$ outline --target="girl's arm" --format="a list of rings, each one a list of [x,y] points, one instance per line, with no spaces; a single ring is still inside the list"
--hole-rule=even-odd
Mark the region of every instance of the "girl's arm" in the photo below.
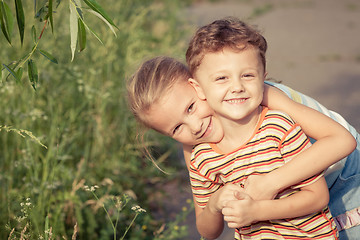
[[[284,198],[272,200],[262,200],[256,201],[245,195],[239,194],[238,197],[239,200],[229,201],[223,209],[224,218],[230,228],[239,228],[250,224],[254,222],[298,217],[303,216],[321,211],[327,204],[329,200],[329,195],[325,179],[322,177],[315,182],[307,186],[301,188],[301,191]]]
[[[298,155],[291,161],[280,168],[270,173],[263,176],[258,176],[250,177],[245,185],[247,193],[255,199],[270,199],[274,197],[276,193],[285,188],[295,184],[316,174],[324,170],[333,164],[350,154],[356,148],[356,141],[349,131],[335,121],[321,113],[304,105],[297,103],[292,100],[279,90],[266,84],[265,86],[263,105],[267,106],[271,109],[280,110],[290,115],[301,127],[307,136],[317,140],[310,148]]]

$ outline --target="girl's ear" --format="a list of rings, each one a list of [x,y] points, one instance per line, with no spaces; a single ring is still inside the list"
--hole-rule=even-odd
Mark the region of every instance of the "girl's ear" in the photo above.
[[[190,84],[196,91],[199,98],[199,99],[204,100],[206,100],[205,94],[204,93],[198,82],[194,79],[193,78],[189,78],[188,81]]]

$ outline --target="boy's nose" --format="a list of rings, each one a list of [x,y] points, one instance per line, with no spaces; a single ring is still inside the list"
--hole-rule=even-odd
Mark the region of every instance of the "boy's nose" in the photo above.
[[[232,93],[240,92],[244,91],[244,88],[242,83],[241,80],[237,79],[236,79],[232,81],[231,90]]]

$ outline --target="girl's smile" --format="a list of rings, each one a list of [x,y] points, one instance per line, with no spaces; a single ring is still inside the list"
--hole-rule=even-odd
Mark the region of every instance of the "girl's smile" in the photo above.
[[[220,123],[216,117],[214,117],[214,112],[209,106],[206,101],[199,99],[194,88],[185,80],[181,81],[179,80],[170,89],[159,101],[153,104],[149,111],[145,113],[146,118],[151,127],[160,132],[171,137],[180,142],[187,145],[194,145],[206,142],[219,142],[223,137],[223,132]]]

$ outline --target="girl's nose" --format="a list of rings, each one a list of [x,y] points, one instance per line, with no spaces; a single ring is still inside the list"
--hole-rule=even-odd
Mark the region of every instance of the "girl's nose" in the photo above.
[[[202,123],[203,125],[202,121],[201,121],[198,119],[192,119],[191,123],[190,124],[190,128],[193,135],[197,135],[201,133],[202,127]]]

